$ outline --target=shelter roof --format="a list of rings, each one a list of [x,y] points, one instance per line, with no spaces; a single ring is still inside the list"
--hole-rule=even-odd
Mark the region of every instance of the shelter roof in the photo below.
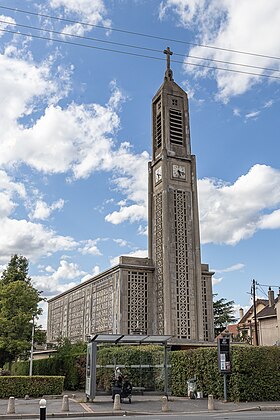
[[[106,344],[166,344],[173,336],[167,335],[143,335],[137,334],[133,335],[111,334],[96,334],[88,337],[88,342],[93,342]]]

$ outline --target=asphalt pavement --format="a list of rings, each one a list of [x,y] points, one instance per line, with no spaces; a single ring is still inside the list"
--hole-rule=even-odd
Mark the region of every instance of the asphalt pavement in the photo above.
[[[94,402],[87,402],[83,393],[72,394],[68,392],[68,404],[63,403],[63,397],[45,396],[46,402],[46,418],[87,417],[120,415],[151,415],[162,414],[163,403],[162,396],[158,395],[133,395],[131,404],[122,401],[120,410],[114,410],[112,398],[108,395],[98,396],[94,399]],[[40,410],[39,403],[40,399],[24,399],[16,398],[14,401],[15,414],[7,414],[7,411],[9,403],[8,399],[0,399],[0,419],[27,419],[40,418]],[[208,398],[192,400],[186,397],[169,397],[167,407],[169,413],[180,414],[195,414],[209,412],[208,407]],[[214,407],[216,412],[252,411],[256,410],[261,411],[280,411],[280,402],[244,402],[240,403],[226,402],[215,400]],[[10,403],[10,407],[14,405]],[[67,410],[69,404],[69,411]]]

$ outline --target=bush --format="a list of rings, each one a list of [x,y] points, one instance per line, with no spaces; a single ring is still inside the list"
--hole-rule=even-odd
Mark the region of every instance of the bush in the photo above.
[[[228,399],[235,401],[245,401],[278,400],[280,393],[280,347],[262,347],[231,345],[232,374],[227,376],[228,390]],[[97,389],[109,391],[111,387],[111,382],[114,371],[114,366],[119,365],[125,366],[122,370],[130,379],[134,386],[142,386],[150,390],[164,390],[164,373],[163,368],[157,368],[156,365],[163,365],[164,352],[162,346],[100,346],[97,353],[97,364],[101,366],[111,365],[110,369],[102,366],[97,369]],[[205,395],[212,394],[216,398],[223,398],[223,376],[218,369],[217,347],[175,351],[169,353],[171,367],[170,386],[172,394],[178,396],[187,396],[187,380],[197,375],[198,390],[202,390]],[[85,389],[85,376],[86,354],[77,354],[61,353],[54,357],[42,360],[33,360],[33,371],[35,375],[60,375],[65,376],[65,388],[69,390]],[[12,374],[21,375],[28,375],[29,367],[29,362],[19,362],[12,365]],[[148,367],[137,368],[138,365]]]
[[[162,372],[162,368],[140,368],[130,366],[153,365],[163,364],[163,351],[162,347],[156,346],[100,346],[97,353],[97,364],[102,366],[111,365],[111,368],[102,367],[97,369],[97,389],[109,391],[111,388],[111,383],[114,372],[114,366],[117,364],[128,366],[121,370],[128,376],[134,386],[143,386],[148,389],[153,389],[162,390],[164,382]],[[65,389],[70,390],[85,389],[86,354],[62,354],[60,353],[55,356],[47,359],[37,360],[33,360],[33,375],[61,375],[65,376]],[[17,375],[28,375],[29,371],[29,361],[13,362],[12,369],[12,374]]]
[[[227,378],[228,390],[227,394],[229,400],[236,401],[271,401],[279,399],[280,391],[280,348],[272,347],[234,346],[234,344],[231,349],[232,373]],[[197,378],[198,389],[203,391],[204,395],[211,394],[216,398],[223,398],[223,376],[218,369],[218,360],[216,348],[177,351],[172,353],[172,394],[179,396],[187,395],[187,380],[195,375]]]
[[[31,376],[33,377],[25,376],[0,376],[0,398],[8,398],[12,396],[19,398],[23,398],[26,394],[33,397],[40,397],[44,395],[60,395],[63,390],[64,376],[58,376],[55,377],[51,376]]]

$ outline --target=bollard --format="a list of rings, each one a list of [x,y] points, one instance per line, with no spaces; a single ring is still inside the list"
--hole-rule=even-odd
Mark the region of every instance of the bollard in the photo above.
[[[13,397],[9,397],[7,410],[7,414],[15,414],[15,398]]]
[[[46,400],[42,398],[39,402],[40,410],[40,420],[46,420]]]
[[[69,410],[69,399],[68,395],[64,395],[63,398],[62,402],[62,406],[61,411],[64,412],[68,412]]]
[[[113,411],[114,410],[121,410],[120,396],[119,394],[115,394],[114,401]]]
[[[214,404],[214,400],[213,395],[209,394],[211,395],[208,395],[208,410],[215,410]]]
[[[162,399],[162,412],[166,412],[170,411],[169,409],[168,400],[167,396],[163,396]]]

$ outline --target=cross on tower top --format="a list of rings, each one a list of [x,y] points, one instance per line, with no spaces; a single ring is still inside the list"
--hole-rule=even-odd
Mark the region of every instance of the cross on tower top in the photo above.
[[[173,53],[168,46],[167,48],[163,51],[165,55],[166,53],[166,64],[167,66],[165,74],[165,78],[168,80],[173,80],[173,75],[172,71],[170,67],[170,58]]]

